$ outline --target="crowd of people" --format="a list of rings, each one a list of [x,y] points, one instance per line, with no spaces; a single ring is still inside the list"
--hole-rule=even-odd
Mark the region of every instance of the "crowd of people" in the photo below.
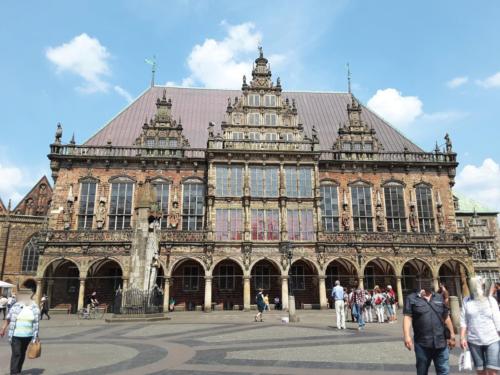
[[[390,284],[385,288],[381,288],[377,285],[373,290],[365,290],[359,287],[348,289],[340,285],[340,281],[337,280],[331,294],[331,298],[336,312],[338,329],[345,329],[345,323],[350,316],[352,322],[358,322],[358,330],[363,330],[366,324],[375,322],[382,323],[394,323],[396,320],[397,302],[395,292]]]

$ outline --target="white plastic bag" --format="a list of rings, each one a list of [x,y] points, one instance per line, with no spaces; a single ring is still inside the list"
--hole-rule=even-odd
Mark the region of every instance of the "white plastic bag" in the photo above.
[[[288,324],[289,322],[289,317],[281,317],[281,322],[285,324]]]
[[[472,361],[471,354],[469,350],[464,350],[461,354],[459,360],[459,371],[464,371],[471,370],[473,369],[472,365]]]

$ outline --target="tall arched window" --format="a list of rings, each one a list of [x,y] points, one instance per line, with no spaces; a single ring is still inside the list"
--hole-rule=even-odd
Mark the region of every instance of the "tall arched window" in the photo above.
[[[156,179],[152,181],[152,182],[155,189],[158,207],[162,213],[162,217],[160,220],[160,225],[161,229],[167,229],[167,223],[169,200],[169,196],[170,184],[168,181],[161,179]]]
[[[131,228],[132,206],[134,184],[131,179],[124,177],[119,177],[111,181],[111,192],[109,210],[109,230],[121,230]]]
[[[23,252],[22,263],[22,273],[29,273],[36,272],[38,266],[39,254],[37,244],[37,238],[34,234],[24,248]]]
[[[321,199],[321,208],[322,216],[323,228],[325,232],[336,232],[340,231],[339,218],[338,189],[336,185],[330,184],[323,184],[320,189]]]
[[[373,232],[373,216],[372,211],[371,188],[370,186],[362,183],[356,183],[350,187],[351,191],[352,213],[353,222],[355,231],[360,231]]]
[[[205,195],[204,190],[204,185],[198,180],[188,180],[183,185],[182,229],[185,230],[203,230],[204,206]]]
[[[406,223],[405,209],[404,202],[404,192],[403,188],[400,184],[394,183],[389,183],[384,186],[385,205],[386,213],[387,227],[389,231],[401,231],[405,232],[407,228]]]
[[[430,187],[422,184],[417,186],[415,190],[416,194],[417,203],[418,217],[419,222],[420,232],[434,232],[435,230],[434,217],[432,199],[432,191]]]

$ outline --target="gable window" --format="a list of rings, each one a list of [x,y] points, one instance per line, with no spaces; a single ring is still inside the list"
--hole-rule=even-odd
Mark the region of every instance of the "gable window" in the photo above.
[[[155,145],[155,139],[153,138],[147,138],[146,141],[146,146],[149,147],[154,147]]]
[[[351,191],[352,213],[354,226],[354,230],[359,231],[365,231],[372,232],[373,230],[372,212],[371,193],[371,188],[368,186],[351,186]]]
[[[279,170],[277,166],[267,166],[263,167],[255,166],[250,166],[250,182],[251,196],[256,197],[278,197],[278,180]]]
[[[260,133],[256,132],[250,132],[249,135],[248,134],[250,140],[260,141]]]
[[[463,219],[457,219],[456,222],[457,228],[464,228],[464,223]]]
[[[356,151],[361,151],[361,143],[357,142],[356,142],[354,143],[353,144],[353,150]]]
[[[36,272],[38,267],[39,254],[37,246],[36,236],[32,236],[31,238],[24,248],[23,252],[22,261],[22,272],[27,273]]]
[[[252,240],[264,240],[275,241],[279,240],[279,209],[251,209],[251,220]]]
[[[156,191],[156,195],[158,207],[162,213],[162,217],[160,220],[160,229],[167,229],[168,206],[169,202],[169,183],[162,181],[153,181],[153,185]]]
[[[373,151],[373,144],[371,143],[364,143],[364,146],[363,147],[365,151]]]
[[[199,266],[184,266],[183,273],[183,281],[182,285],[183,291],[197,291],[199,288],[200,271]]]
[[[158,142],[158,146],[161,147],[165,147],[167,146],[167,142],[166,138],[159,138]]]
[[[96,190],[97,184],[93,181],[89,181],[87,182],[82,182],[80,186],[79,210],[78,213],[78,229],[90,229],[92,228],[94,212],[95,208]]]
[[[235,140],[243,140],[243,133],[241,132],[233,132],[232,139]]]
[[[386,214],[387,225],[388,231],[407,231],[405,212],[403,187],[395,184],[391,184],[384,187],[385,202]]]
[[[286,192],[288,197],[299,197],[301,198],[312,197],[312,167],[294,167],[288,166],[285,167],[286,187]]]
[[[343,144],[342,142],[342,150],[345,151],[351,151],[351,143],[344,142]]]
[[[265,116],[265,125],[273,126],[277,124],[277,115],[274,113],[266,113]]]
[[[416,192],[417,205],[418,217],[420,232],[434,232],[435,230],[434,217],[432,201],[432,192],[430,187],[424,185],[416,186],[415,192]]]
[[[243,167],[239,166],[216,166],[216,195],[221,197],[226,196],[242,196],[243,174]]]
[[[178,140],[175,138],[170,138],[169,141],[169,147],[173,148],[177,148],[178,146]]]
[[[289,209],[287,212],[287,216],[288,232],[289,240],[306,241],[310,241],[314,239],[313,216],[313,209]]]
[[[265,95],[264,99],[265,101],[265,106],[268,107],[275,107],[276,105],[276,96],[274,95]]]
[[[204,201],[204,184],[197,182],[188,182],[183,184],[183,201],[182,230],[203,230]]]
[[[265,136],[265,140],[268,141],[275,141],[279,138],[278,137],[276,133],[266,133]]]
[[[242,240],[243,224],[243,209],[216,209],[216,240],[220,241],[235,240]]]
[[[248,116],[248,124],[251,125],[259,125],[260,123],[260,114],[258,113],[249,113]]]
[[[291,133],[284,133],[283,135],[283,139],[286,141],[290,142],[294,140],[293,138],[293,134]]]
[[[251,94],[249,95],[248,96],[248,105],[251,106],[256,106],[254,107],[260,106],[260,96],[255,94]]]
[[[321,201],[322,222],[324,231],[327,232],[337,232],[340,230],[339,219],[338,189],[336,185],[334,185],[322,185],[320,189]]]
[[[481,241],[475,243],[475,248],[473,252],[473,260],[480,261],[495,261],[496,258],[494,246],[492,242],[487,242]]]
[[[121,178],[111,183],[111,196],[109,212],[109,230],[121,230],[131,228],[132,205],[133,193],[133,184],[129,179]]]

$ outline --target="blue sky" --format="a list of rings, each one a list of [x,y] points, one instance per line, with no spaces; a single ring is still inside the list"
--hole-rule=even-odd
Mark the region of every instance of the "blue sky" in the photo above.
[[[75,132],[77,144],[83,142],[150,85],[150,69],[143,59],[156,55],[158,66],[156,83],[210,87],[232,88],[240,86],[241,77],[257,53],[256,46],[262,44],[271,61],[273,73],[280,76],[285,90],[330,91],[347,91],[345,63],[350,62],[354,91],[358,98],[392,123],[425,150],[433,150],[436,139],[442,145],[444,133],[449,132],[460,162],[456,188],[488,206],[500,209],[500,152],[497,146],[500,133],[498,124],[500,93],[499,3],[495,1],[428,1],[410,2],[390,1],[269,1],[259,8],[252,5],[256,2],[230,1],[89,1],[83,2],[49,1],[0,2],[0,108],[2,116],[0,146],[0,197],[6,202],[10,197],[16,202],[42,174],[50,174],[47,152],[58,120],[63,124],[65,142]]]

